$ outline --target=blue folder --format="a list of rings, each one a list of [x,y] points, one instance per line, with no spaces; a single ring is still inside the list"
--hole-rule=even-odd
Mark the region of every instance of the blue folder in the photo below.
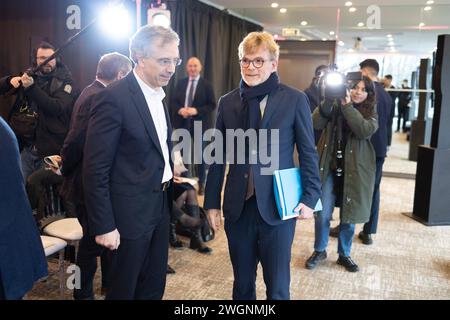
[[[302,194],[301,172],[299,168],[290,168],[292,169],[276,170],[274,171],[273,176],[275,198],[281,220],[286,220],[298,216],[299,212],[294,212],[294,210],[299,204]],[[322,201],[319,199],[313,211],[322,211]]]

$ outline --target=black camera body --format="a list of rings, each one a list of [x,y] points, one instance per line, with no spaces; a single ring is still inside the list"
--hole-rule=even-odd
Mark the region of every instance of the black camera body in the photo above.
[[[362,72],[350,72],[345,75],[336,71],[330,71],[322,76],[324,80],[320,81],[322,88],[321,87],[322,96],[329,100],[344,99],[347,95],[347,90],[351,90],[353,83],[363,80]]]

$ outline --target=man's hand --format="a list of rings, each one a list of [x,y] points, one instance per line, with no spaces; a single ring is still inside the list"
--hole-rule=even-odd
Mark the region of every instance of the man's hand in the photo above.
[[[24,73],[21,78],[21,81],[24,88],[27,88],[34,84],[34,79],[31,77],[26,73]]]
[[[10,83],[14,88],[18,88],[20,86],[21,82],[21,77],[17,76],[16,77],[12,77],[10,81]]]
[[[111,250],[117,250],[120,244],[120,235],[117,229],[114,229],[114,230],[108,233],[101,235],[96,236],[95,239],[96,243],[107,248]]]
[[[182,107],[184,108],[180,108],[178,112],[178,114],[184,118],[186,118],[190,116],[188,109],[190,108]]]
[[[304,204],[302,203],[300,203],[294,210],[295,212],[299,212],[301,214],[296,218],[299,220],[301,220],[310,219],[314,217],[314,209],[310,208]]]
[[[210,225],[216,233],[219,229],[221,224],[221,210],[217,209],[208,209],[207,211],[207,215],[208,221]]]
[[[195,116],[199,113],[198,112],[197,108],[193,107],[189,107],[188,110],[188,114],[191,116]]]

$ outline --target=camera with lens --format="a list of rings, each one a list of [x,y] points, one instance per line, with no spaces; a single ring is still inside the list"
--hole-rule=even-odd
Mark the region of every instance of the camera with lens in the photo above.
[[[329,71],[322,74],[320,82],[321,94],[325,99],[329,100],[340,99],[344,99],[347,94],[347,90],[351,89],[351,86],[356,82],[362,81],[363,77],[361,72],[350,72],[345,75],[337,71],[335,66],[330,67]]]

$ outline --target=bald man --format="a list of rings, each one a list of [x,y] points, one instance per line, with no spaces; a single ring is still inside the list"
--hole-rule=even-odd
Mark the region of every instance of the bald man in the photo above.
[[[202,65],[199,59],[195,57],[191,57],[186,64],[186,69],[188,77],[180,80],[177,85],[171,100],[171,108],[173,115],[173,125],[174,129],[184,128],[190,131],[192,137],[194,137],[194,122],[197,121],[201,123],[202,133],[208,129],[210,116],[216,107],[216,102],[212,86],[209,82],[200,76],[202,69]],[[194,166],[190,166],[190,171],[196,173],[199,179],[199,194],[203,196],[205,177],[205,165],[203,159],[201,159],[201,164],[196,165],[197,170],[193,170]],[[203,153],[203,144],[199,144],[202,151]],[[197,154],[195,159],[199,159]]]

